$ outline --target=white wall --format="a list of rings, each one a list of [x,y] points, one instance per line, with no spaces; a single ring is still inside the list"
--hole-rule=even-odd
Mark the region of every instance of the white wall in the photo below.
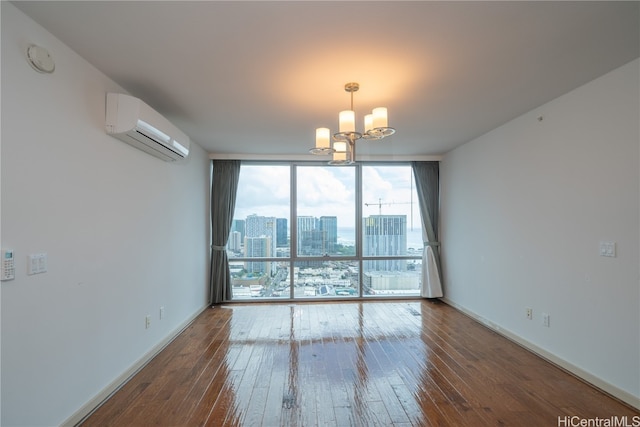
[[[52,426],[70,420],[80,410],[207,305],[208,252],[208,197],[209,161],[206,153],[194,143],[189,160],[183,164],[166,163],[104,134],[105,93],[122,89],[7,2],[2,2],[1,218],[2,246],[14,249],[16,256],[16,279],[1,283],[1,359],[2,425]],[[37,74],[28,64],[23,53],[28,42],[49,48],[57,65],[54,75]],[[48,253],[48,273],[30,276],[26,275],[28,253]],[[151,328],[145,330],[145,315],[152,315]],[[159,306],[165,306],[166,316],[159,320]]]
[[[441,164],[443,267],[445,294],[448,301],[638,407],[640,400],[640,219],[639,210],[640,82],[639,61],[635,60],[447,154]],[[617,255],[614,259],[599,256],[600,241],[617,242]],[[550,314],[550,327],[542,326],[542,313]],[[526,320],[525,307],[533,308],[534,320]]]

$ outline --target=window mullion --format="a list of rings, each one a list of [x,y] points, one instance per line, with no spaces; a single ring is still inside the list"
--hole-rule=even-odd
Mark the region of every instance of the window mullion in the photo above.
[[[356,205],[355,209],[356,247],[356,256],[358,264],[358,293],[360,297],[364,297],[363,288],[363,250],[362,209],[363,203],[362,174],[362,168],[361,164],[356,164],[356,182],[355,201]]]
[[[297,243],[297,204],[297,165],[293,162],[290,166],[290,215],[291,221],[290,228],[290,232],[289,253],[290,251],[289,264],[290,268],[289,279],[290,299],[294,299],[295,287],[294,267],[298,252]]]

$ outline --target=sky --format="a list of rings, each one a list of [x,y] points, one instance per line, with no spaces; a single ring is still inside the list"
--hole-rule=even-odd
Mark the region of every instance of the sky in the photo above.
[[[303,165],[297,167],[297,216],[338,216],[338,228],[355,228],[355,168],[347,166],[309,166]],[[363,216],[376,215],[407,215],[407,228],[421,229],[419,208],[410,166],[363,165]],[[286,165],[242,165],[234,219],[243,219],[252,214],[290,219],[290,167]]]

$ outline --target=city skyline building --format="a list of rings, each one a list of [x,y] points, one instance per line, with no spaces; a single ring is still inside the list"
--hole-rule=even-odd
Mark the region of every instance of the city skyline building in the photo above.
[[[248,258],[267,258],[272,256],[272,244],[271,237],[267,236],[262,236],[258,237],[245,237],[244,244],[244,256]],[[248,273],[261,273],[269,276],[271,272],[271,262],[257,261],[258,262],[246,261],[245,264],[245,268]]]
[[[297,245],[297,253],[300,255],[314,255],[311,251],[312,243],[312,238],[311,234],[316,228],[317,218],[312,216],[297,216],[297,237],[296,241]]]
[[[367,257],[376,256],[399,256],[407,254],[407,219],[406,215],[373,215],[363,219],[363,256]],[[364,262],[365,271],[406,271],[406,260],[383,259],[381,260],[368,260]]]
[[[238,252],[242,250],[242,236],[241,232],[233,230],[230,234],[228,242],[228,249],[234,252]]]
[[[245,228],[246,232],[245,237],[245,246],[246,244],[246,238],[251,237],[269,237],[271,246],[269,256],[273,256],[271,254],[276,254],[276,218],[272,217],[260,216],[256,214],[252,214],[247,217],[245,221]]]
[[[319,230],[323,233],[322,237],[324,240],[324,252],[330,254],[334,254],[336,251],[338,233],[337,226],[337,216],[321,216],[318,221],[318,226]]]
[[[276,247],[288,247],[288,218],[276,218]]]
[[[244,241],[245,233],[245,228],[246,222],[247,221],[243,220],[234,219],[232,222],[231,232],[232,232],[236,231],[240,233],[241,242]]]

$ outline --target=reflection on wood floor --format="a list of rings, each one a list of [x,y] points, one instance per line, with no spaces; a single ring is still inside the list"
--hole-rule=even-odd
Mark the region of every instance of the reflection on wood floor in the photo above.
[[[470,426],[501,425],[524,426],[558,426],[559,417],[576,416],[583,418],[627,416],[630,424],[639,413],[598,391],[442,303],[422,301],[355,302],[228,305],[207,309],[175,340],[88,419],[83,426],[366,426]]]

